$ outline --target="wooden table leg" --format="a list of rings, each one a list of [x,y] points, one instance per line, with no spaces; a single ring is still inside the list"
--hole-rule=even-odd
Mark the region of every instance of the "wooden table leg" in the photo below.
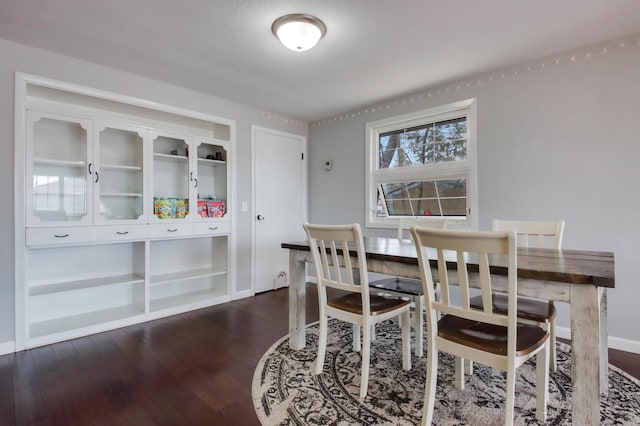
[[[607,290],[603,287],[599,288],[600,294],[600,303],[599,307],[600,319],[600,390],[601,394],[606,395],[608,394],[608,339],[607,316]]]
[[[299,350],[304,348],[306,343],[305,338],[305,332],[306,308],[305,301],[306,297],[305,276],[305,262],[297,260],[297,252],[294,250],[290,250],[289,261],[289,275],[290,279],[289,286],[289,343],[291,348],[295,350]]]
[[[573,408],[572,423],[576,425],[598,425],[600,421],[600,331],[600,308],[598,287],[588,285],[572,285],[570,292],[571,331],[572,341],[572,373],[573,389],[572,404]]]

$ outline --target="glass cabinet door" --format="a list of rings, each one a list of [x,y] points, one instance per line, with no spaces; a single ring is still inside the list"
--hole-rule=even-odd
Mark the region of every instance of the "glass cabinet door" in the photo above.
[[[143,162],[144,157],[142,129],[101,126],[96,132],[97,152],[94,158],[96,165],[94,181],[96,185],[96,204],[93,210],[97,213],[96,222],[133,222],[145,220],[143,192],[144,185]]]
[[[190,169],[189,158],[189,143],[188,138],[184,137],[153,133],[151,137],[153,160],[152,192],[153,196],[152,203],[154,214],[150,216],[152,221],[184,220],[189,214],[189,197],[190,187],[197,185],[196,177]]]
[[[89,160],[92,156],[91,135],[91,121],[58,115],[27,111],[27,185],[28,191],[26,203],[27,226],[75,225],[92,222],[91,211],[92,182],[94,166]]]
[[[197,174],[197,220],[210,220],[216,218],[224,218],[228,212],[227,195],[228,182],[227,165],[228,143],[224,141],[204,139],[196,139],[195,143],[197,146],[196,150],[197,154],[195,159]]]

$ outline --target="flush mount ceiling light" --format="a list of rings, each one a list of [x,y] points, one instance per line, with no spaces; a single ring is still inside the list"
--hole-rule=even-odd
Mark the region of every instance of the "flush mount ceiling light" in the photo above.
[[[272,25],[272,32],[281,42],[284,46],[291,50],[300,52],[312,49],[326,33],[326,27],[322,21],[313,16],[305,14],[289,14],[276,19]]]

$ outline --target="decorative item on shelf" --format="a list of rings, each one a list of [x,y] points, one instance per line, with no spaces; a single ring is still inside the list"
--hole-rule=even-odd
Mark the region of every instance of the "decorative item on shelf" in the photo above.
[[[220,152],[216,152],[215,155],[215,160],[221,161],[223,160],[222,153]]]
[[[215,159],[214,155],[208,154],[210,155],[206,155],[206,159],[212,160]]]
[[[185,218],[189,211],[188,199],[168,198],[154,198],[154,214],[160,219]]]
[[[203,198],[198,199],[198,213],[201,217],[208,218],[214,217],[218,218],[223,217],[226,213],[226,200],[216,200],[215,195],[210,195]]]
[[[179,150],[175,149],[171,151],[170,150],[170,155],[178,155],[178,151]]]

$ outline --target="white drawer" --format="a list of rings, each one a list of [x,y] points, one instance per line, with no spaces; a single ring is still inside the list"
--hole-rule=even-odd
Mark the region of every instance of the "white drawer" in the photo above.
[[[172,237],[193,236],[194,230],[192,223],[182,224],[170,223],[172,224],[160,224],[150,225],[150,229],[149,236],[152,238],[165,238]]]
[[[208,235],[229,234],[231,226],[230,222],[210,222],[208,223],[196,223],[194,226],[194,233],[197,235]]]
[[[147,239],[149,235],[149,228],[145,225],[121,225],[123,226],[114,225],[112,226],[102,226],[96,228],[96,241],[108,241],[131,240],[140,240]]]
[[[81,243],[89,243],[95,241],[95,228],[91,227],[56,227],[52,228],[26,228],[26,246],[52,245],[74,244]]]

